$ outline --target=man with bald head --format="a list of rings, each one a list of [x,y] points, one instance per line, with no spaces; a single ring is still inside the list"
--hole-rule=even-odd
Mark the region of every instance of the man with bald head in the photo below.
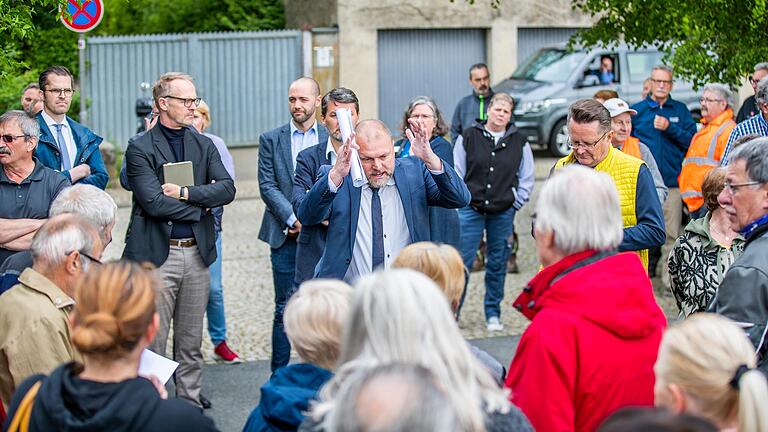
[[[308,224],[316,224],[328,219],[328,235],[323,255],[315,270],[315,277],[341,279],[350,282],[379,268],[388,268],[401,249],[411,243],[430,240],[428,206],[439,206],[447,208],[460,208],[469,204],[470,194],[461,177],[432,151],[427,131],[421,120],[409,120],[408,140],[412,143],[411,152],[416,157],[395,159],[391,133],[380,120],[364,120],[358,124],[353,135],[340,147],[335,165],[321,167],[321,176],[304,198],[298,208],[298,218]],[[365,178],[363,186],[355,186],[350,174],[353,149],[357,149]]]
[[[327,142],[328,136],[326,129],[316,121],[315,113],[321,102],[319,85],[313,78],[301,77],[290,84],[288,91],[288,104],[292,119],[287,123],[260,136],[258,167],[259,188],[265,207],[258,238],[269,244],[276,304],[273,321],[271,370],[287,365],[290,358],[290,344],[283,328],[283,311],[292,291],[296,264],[297,238],[301,230],[303,221],[295,216],[291,202],[295,169],[299,152],[321,142]]]

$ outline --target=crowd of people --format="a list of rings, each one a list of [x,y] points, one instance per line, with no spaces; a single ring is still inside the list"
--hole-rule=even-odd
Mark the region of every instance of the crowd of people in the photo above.
[[[533,204],[534,158],[530,144],[514,124],[515,99],[492,90],[487,66],[478,63],[468,70],[473,92],[458,103],[450,127],[433,98],[417,95],[406,107],[397,140],[381,120],[363,118],[355,91],[340,86],[323,93],[314,78],[301,77],[288,86],[289,121],[259,138],[258,181],[265,208],[258,238],[269,245],[274,291],[271,373],[251,414],[243,413],[244,431],[451,431],[724,430],[768,432],[768,276],[768,63],[760,63],[751,78],[756,93],[735,116],[730,88],[713,82],[702,89],[700,127],[686,106],[672,98],[673,71],[664,65],[652,68],[645,98],[631,106],[610,88],[570,105],[567,120],[569,154],[556,162]],[[105,189],[109,179],[99,148],[102,138],[68,116],[75,78],[62,66],[53,66],[22,91],[23,110],[0,114],[0,414],[8,431],[89,430],[217,430],[202,411],[213,403],[202,394],[203,328],[205,314],[216,359],[230,364],[243,361],[228,345],[222,288],[221,233],[223,207],[235,199],[234,164],[223,140],[209,132],[211,109],[198,96],[192,76],[176,72],[164,73],[153,86],[153,106],[144,131],[130,138],[118,179],[133,197],[122,260],[102,264],[101,255],[112,239],[116,205]],[[511,304],[531,322],[504,363],[463,339],[458,324],[471,269],[480,261],[485,270],[484,314],[488,332],[504,330],[501,314],[506,274],[515,266],[515,216],[525,205],[533,205],[531,231],[541,267]],[[148,351],[177,360],[174,399],[157,376],[139,371]],[[675,298],[681,317],[671,325],[656,301],[652,281],[659,261],[664,290]],[[597,81],[610,83],[611,57],[604,57]]]

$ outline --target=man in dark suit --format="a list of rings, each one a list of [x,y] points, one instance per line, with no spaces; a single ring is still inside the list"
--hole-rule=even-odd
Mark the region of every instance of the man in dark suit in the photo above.
[[[174,327],[173,356],[180,364],[176,372],[176,391],[178,396],[201,406],[199,394],[201,385],[203,357],[201,351],[203,320],[208,298],[210,278],[208,267],[216,260],[214,217],[210,209],[230,203],[235,197],[234,183],[222,163],[218,152],[210,139],[198,133],[191,127],[195,108],[200,103],[191,76],[172,72],[162,75],[153,88],[153,96],[159,110],[159,121],[156,127],[131,139],[125,154],[127,179],[133,193],[133,205],[123,258],[138,261],[149,261],[159,268],[162,284],[157,299],[160,327],[151,349],[160,354],[166,354],[166,344],[172,318]],[[164,164],[191,160],[194,185],[179,185],[165,181]]]
[[[287,124],[265,133],[260,136],[258,167],[258,178],[261,197],[266,205],[258,238],[269,244],[276,304],[273,321],[271,370],[287,365],[290,358],[290,344],[283,328],[283,312],[292,291],[295,270],[297,245],[296,239],[302,228],[302,221],[294,214],[291,201],[296,160],[300,151],[327,139],[327,133],[324,127],[315,120],[315,112],[321,101],[319,86],[313,78],[302,77],[291,83],[288,92],[289,107],[292,118]]]
[[[470,194],[461,177],[432,151],[427,131],[420,120],[409,119],[411,129],[406,132],[414,157],[395,159],[391,133],[380,120],[366,120],[358,124],[354,134],[341,148],[335,165],[331,168],[325,166],[320,170],[323,174],[300,204],[298,216],[308,224],[317,224],[329,219],[328,235],[324,253],[316,269],[316,277],[343,279],[351,281],[380,267],[388,268],[402,248],[413,242],[430,240],[428,206],[440,206],[448,208],[460,208],[469,204]],[[354,186],[350,173],[352,148],[358,149],[366,183],[359,187]]]
[[[294,211],[297,212],[301,201],[313,186],[320,174],[320,167],[324,165],[334,165],[338,151],[342,144],[342,140],[336,112],[339,108],[348,109],[351,113],[353,126],[357,124],[359,117],[359,103],[357,97],[353,91],[342,87],[331,90],[323,97],[321,105],[321,113],[324,124],[329,131],[328,139],[300,152],[297,158],[292,200]],[[297,257],[294,281],[294,287],[298,287],[303,282],[313,277],[315,268],[322,255],[325,246],[327,231],[327,220],[317,225],[303,225],[298,237],[297,250]]]

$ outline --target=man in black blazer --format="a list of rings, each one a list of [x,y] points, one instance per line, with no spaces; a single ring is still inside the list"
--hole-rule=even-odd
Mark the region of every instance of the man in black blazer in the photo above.
[[[201,351],[203,320],[208,298],[210,279],[208,268],[216,259],[214,218],[209,209],[230,203],[235,197],[235,184],[224,167],[217,150],[209,138],[199,134],[191,127],[195,109],[200,102],[191,76],[173,72],[162,75],[153,88],[153,96],[159,111],[159,121],[156,127],[131,139],[125,154],[127,179],[133,193],[132,213],[122,258],[137,261],[148,261],[157,266],[162,285],[156,300],[161,325],[150,349],[162,355],[166,354],[166,344],[172,318],[174,327],[173,358],[180,363],[175,375],[177,395],[199,406],[203,358]],[[194,185],[179,185],[165,181],[164,164],[191,160]]]
[[[323,97],[321,105],[321,115],[324,123],[329,132],[328,139],[300,152],[297,158],[292,200],[294,212],[298,212],[301,201],[321,175],[320,167],[324,165],[333,165],[342,142],[336,110],[342,107],[351,111],[353,127],[358,123],[359,115],[359,102],[355,94],[352,90],[342,87],[331,90]],[[321,257],[325,246],[327,231],[327,220],[322,223],[315,225],[303,225],[298,238],[296,267],[293,286],[297,287],[305,281],[313,278],[315,268]]]
[[[299,152],[327,139],[327,133],[324,127],[315,120],[315,112],[321,101],[319,85],[313,78],[303,77],[296,80],[289,86],[288,95],[289,108],[292,118],[287,124],[262,134],[259,140],[258,178],[261,197],[266,205],[258,238],[269,244],[275,296],[275,308],[272,333],[272,347],[271,370],[287,365],[290,358],[290,344],[284,331],[283,320],[283,311],[293,289],[297,246],[296,239],[302,229],[301,221],[296,217],[291,202],[296,161]]]

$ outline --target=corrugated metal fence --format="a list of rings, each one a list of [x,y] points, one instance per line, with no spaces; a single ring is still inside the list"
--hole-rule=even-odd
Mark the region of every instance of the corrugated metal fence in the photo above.
[[[289,84],[302,73],[302,40],[301,31],[280,31],[176,34],[87,38],[86,52],[86,77],[87,123],[95,132],[125,149],[128,139],[136,133],[137,121],[135,106],[137,98],[151,97],[151,84],[164,72],[177,71],[190,73],[195,79],[198,96],[203,97],[210,106],[212,117],[211,133],[221,136],[229,147],[256,144],[260,134],[283,123],[287,117],[285,91]]]

